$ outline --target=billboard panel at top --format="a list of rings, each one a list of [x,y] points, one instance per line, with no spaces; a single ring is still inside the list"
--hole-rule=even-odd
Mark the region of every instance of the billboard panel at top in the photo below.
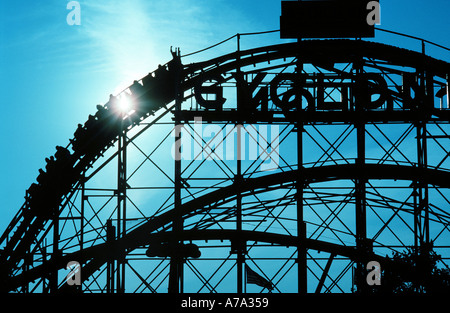
[[[282,14],[280,20],[281,38],[351,38],[374,37],[374,26],[369,24],[367,20],[370,10],[367,8],[370,0],[302,0],[300,1],[282,1]]]

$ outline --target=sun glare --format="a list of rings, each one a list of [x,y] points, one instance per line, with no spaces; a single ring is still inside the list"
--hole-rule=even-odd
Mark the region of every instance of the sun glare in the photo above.
[[[127,96],[121,96],[118,103],[119,109],[121,112],[126,114],[129,113],[132,109],[132,103],[131,99]]]
[[[131,115],[135,112],[136,107],[136,104],[133,98],[129,89],[127,88],[131,85],[130,84],[129,82],[124,82],[117,86],[114,90],[113,94],[117,96],[116,109],[115,109],[118,114],[120,114],[124,115],[124,118]],[[139,77],[139,75],[135,75],[134,78]]]

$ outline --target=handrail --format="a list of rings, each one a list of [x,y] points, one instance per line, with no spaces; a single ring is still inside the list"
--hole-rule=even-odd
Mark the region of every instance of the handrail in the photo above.
[[[417,40],[422,42],[423,47],[424,47],[424,43],[427,43],[445,50],[450,51],[450,48],[444,46],[425,39],[418,37],[394,31],[383,29],[375,27],[375,31],[376,30],[397,35],[400,36]]]
[[[239,33],[229,37],[228,38],[210,46],[203,49],[192,52],[181,56],[182,57],[186,57],[190,56],[209,50],[227,42],[235,38],[238,38],[242,36],[248,36],[266,34],[271,33],[280,32],[279,28],[278,30],[273,30],[257,32]],[[450,52],[450,48],[444,46],[428,40],[419,37],[406,34],[390,30],[375,27],[375,30],[388,33],[394,34],[400,36],[417,40],[422,42],[422,46],[425,43],[432,45]]]
[[[194,52],[183,55],[180,57],[186,57],[190,56],[206,51],[218,46],[231,40],[235,38],[239,38],[238,39],[242,36],[246,36],[257,35],[272,33],[278,32],[281,30],[277,29],[279,30],[274,30],[258,32],[240,33],[238,33],[224,40],[205,48]]]

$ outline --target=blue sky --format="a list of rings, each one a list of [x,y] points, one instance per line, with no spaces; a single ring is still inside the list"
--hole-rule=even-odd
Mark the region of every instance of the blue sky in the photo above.
[[[170,46],[180,47],[183,54],[201,49],[238,33],[253,32],[278,29],[281,5],[279,0],[176,0],[85,0],[79,1],[81,8],[81,25],[69,26],[66,22],[68,0],[31,1],[1,0],[0,5],[0,104],[2,115],[0,130],[1,147],[0,160],[1,179],[0,184],[0,233],[23,203],[25,191],[36,178],[39,169],[45,165],[44,158],[54,154],[56,145],[66,146],[78,123],[84,123],[90,113],[94,113],[96,104],[105,103],[110,93],[116,93],[170,59]],[[448,17],[450,10],[450,0],[421,1],[417,0],[382,1],[382,28],[414,35],[450,47],[450,21]],[[409,48],[419,49],[420,45],[416,42],[378,33],[376,40]],[[259,45],[281,42],[276,35],[268,37],[270,42],[254,40],[250,44]],[[432,49],[433,56],[450,61],[450,53]],[[233,46],[219,48],[216,53],[232,52]],[[191,61],[202,60],[202,55]]]

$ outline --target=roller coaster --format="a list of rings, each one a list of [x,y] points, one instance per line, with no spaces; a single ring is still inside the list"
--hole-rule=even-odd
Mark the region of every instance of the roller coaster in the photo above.
[[[242,50],[239,45],[241,35],[237,35],[238,47],[236,51],[201,62],[186,64],[179,51],[172,51],[172,59],[119,94],[111,96],[84,124],[80,124],[66,146],[59,146],[26,192],[25,201],[0,238],[0,277],[2,291],[23,293],[92,292],[122,293],[155,292],[301,292],[372,292],[366,280],[368,262],[377,261],[383,270],[393,262],[392,255],[411,249],[415,255],[426,255],[432,250],[439,256],[438,267],[448,269],[450,257],[450,151],[449,63],[415,51],[359,39],[305,40]],[[236,155],[256,134],[268,138],[258,126],[275,127],[271,139],[257,144],[261,153],[252,161]],[[225,140],[216,136],[208,139],[201,135],[205,126],[214,126],[235,143],[232,158],[219,157],[218,152]],[[274,288],[250,285],[246,282],[245,266],[249,266]],[[80,264],[81,284],[67,284],[68,265],[72,260]],[[202,150],[190,160],[181,156],[183,147],[177,144],[186,142]],[[277,157],[277,167],[262,172],[260,165]],[[199,118],[203,124],[197,129]]]

